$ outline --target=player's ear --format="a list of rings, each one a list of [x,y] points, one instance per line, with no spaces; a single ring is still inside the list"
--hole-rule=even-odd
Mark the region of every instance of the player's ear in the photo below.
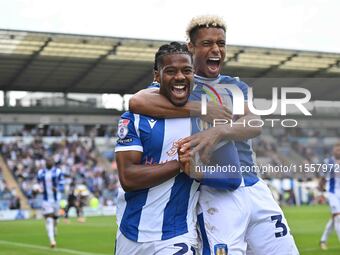
[[[187,45],[189,52],[192,52],[190,53],[194,54],[194,46],[192,42],[189,42]]]
[[[160,72],[158,70],[154,70],[154,81],[158,82],[159,84],[160,82]]]

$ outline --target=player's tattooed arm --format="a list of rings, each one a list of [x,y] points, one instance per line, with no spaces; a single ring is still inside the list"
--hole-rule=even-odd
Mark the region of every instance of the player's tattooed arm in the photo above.
[[[142,165],[141,163],[142,153],[137,151],[122,151],[116,153],[117,163],[120,183],[125,191],[129,192],[152,187],[156,186],[172,178],[177,175],[180,171],[180,166],[178,161],[176,160],[165,162],[167,163],[152,165]]]
[[[169,118],[192,117],[199,117],[204,120],[208,122],[213,123],[214,119],[225,119],[229,120],[232,118],[232,114],[230,110],[225,106],[218,106],[211,102],[207,102],[207,115],[201,115],[201,101],[190,101],[186,103],[183,107],[178,107],[173,105],[169,100],[159,93],[159,89],[155,88],[148,88],[138,92],[130,99],[129,104],[129,110],[132,112],[152,116],[158,118]]]

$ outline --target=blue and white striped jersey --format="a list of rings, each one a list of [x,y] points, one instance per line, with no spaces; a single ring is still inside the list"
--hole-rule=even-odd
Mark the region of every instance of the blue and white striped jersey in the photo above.
[[[180,173],[175,177],[161,184],[151,188],[130,192],[125,192],[120,190],[118,197],[117,214],[117,221],[120,230],[128,239],[139,242],[145,242],[169,239],[190,232],[196,239],[196,208],[198,197],[198,191],[199,183],[190,178],[185,173]],[[119,124],[117,133],[119,138],[115,148],[115,152],[126,151],[139,151],[143,153],[142,156],[141,164],[156,164],[177,159],[177,142],[181,139],[190,135],[191,131],[191,123],[189,118],[171,119],[157,119],[142,115],[126,112],[121,117]]]
[[[327,164],[327,176],[326,181],[327,179],[326,186],[326,190],[331,193],[333,193],[340,197],[340,171],[339,167],[340,161],[335,161],[337,160],[333,157],[329,157],[324,160],[324,164]]]
[[[49,202],[56,202],[60,200],[61,198],[61,192],[63,192],[64,188],[64,178],[61,169],[54,167],[50,168],[52,169],[43,168],[45,169],[40,169],[38,172],[37,178],[38,182],[42,185],[43,191],[43,200]]]

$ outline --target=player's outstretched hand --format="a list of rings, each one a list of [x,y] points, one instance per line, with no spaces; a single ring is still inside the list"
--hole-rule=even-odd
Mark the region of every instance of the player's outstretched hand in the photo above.
[[[216,104],[212,102],[208,102],[207,105],[207,114],[205,115],[201,115],[201,119],[209,123],[213,124],[214,120],[217,119],[221,119],[230,121],[233,117],[232,112],[224,105],[216,105]]]
[[[221,141],[221,126],[216,126],[218,127],[213,127],[185,138],[181,140],[179,145],[181,153],[189,151],[190,156],[192,157],[197,153],[199,153],[200,159],[204,164],[209,164],[212,153],[217,144]]]

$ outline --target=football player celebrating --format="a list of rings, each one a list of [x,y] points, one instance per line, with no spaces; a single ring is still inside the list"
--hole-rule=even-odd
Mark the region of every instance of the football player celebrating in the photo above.
[[[217,245],[224,244],[228,246],[230,254],[237,255],[243,254],[270,255],[286,255],[299,254],[286,220],[281,209],[273,198],[267,185],[252,171],[244,171],[241,186],[234,192],[221,191],[212,187],[202,187],[199,199],[200,212],[199,219],[203,244],[203,254],[213,254]],[[203,94],[210,100],[222,105],[230,105],[226,91],[220,84],[230,84],[236,86],[242,91],[245,101],[244,110],[244,116],[240,116],[233,126],[218,126],[210,128],[186,138],[181,141],[181,149],[185,153],[188,149],[193,157],[198,151],[202,161],[208,164],[210,155],[221,141],[235,141],[241,165],[245,169],[253,169],[255,161],[250,139],[256,136],[261,132],[260,128],[256,128],[240,124],[250,119],[259,118],[250,113],[247,105],[248,93],[248,86],[237,78],[220,74],[226,54],[226,27],[223,20],[215,16],[200,16],[191,20],[187,30],[187,35],[189,40],[188,47],[193,54],[195,73],[195,87],[193,92]],[[199,107],[191,102],[183,107],[174,107],[154,88],[140,91],[131,98],[129,105],[131,111],[156,117],[171,118],[194,115]],[[229,90],[229,98],[232,98]]]
[[[178,250],[182,254],[194,254],[197,247],[196,224],[196,216],[194,212],[197,203],[199,183],[180,171],[180,165],[178,161],[177,147],[180,139],[190,135],[190,118],[174,119],[157,119],[144,115],[140,115],[127,112],[122,115],[118,128],[118,140],[115,148],[120,182],[125,192],[120,191],[118,197],[117,221],[119,228],[116,241],[116,255],[135,254],[175,254]],[[160,93],[176,106],[184,105],[188,99],[192,85],[193,77],[192,57],[185,45],[173,43],[169,45],[163,45],[156,54],[155,61],[158,70],[155,74],[155,78],[161,85]]]
[[[119,227],[119,231],[117,235],[117,254],[194,254],[197,247],[196,220],[197,216],[196,209],[199,183],[213,186],[220,189],[232,190],[237,189],[241,182],[240,172],[236,171],[213,175],[206,178],[203,173],[193,173],[189,164],[181,164],[177,161],[178,157],[178,146],[181,139],[190,135],[192,131],[192,119],[188,118],[169,119],[153,118],[149,116],[135,114],[128,112],[123,114],[119,124],[116,151],[120,182],[125,192],[120,192],[118,203],[117,220]],[[187,101],[192,87],[193,77],[192,57],[186,46],[174,42],[168,45],[161,46],[155,57],[155,79],[160,85],[160,93],[176,107],[184,105]],[[239,162],[236,148],[232,142],[221,146],[217,151],[216,161],[220,160],[217,153],[229,151],[230,159],[226,162],[237,166]],[[197,181],[190,177],[194,177]]]

